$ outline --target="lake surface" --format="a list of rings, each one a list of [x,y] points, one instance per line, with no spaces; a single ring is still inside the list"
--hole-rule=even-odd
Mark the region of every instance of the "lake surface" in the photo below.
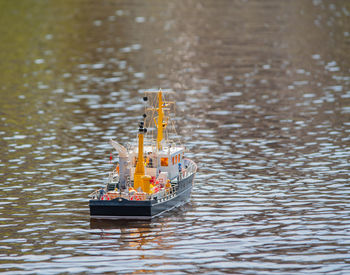
[[[350,42],[350,1],[261,1],[257,0],[247,1],[48,1],[20,0],[0,2],[0,190],[0,271],[7,274],[109,273],[314,274],[346,274],[350,273]],[[109,137],[125,144],[134,138],[142,108],[143,90],[160,88],[175,91],[177,101],[178,131],[189,151],[186,155],[197,162],[199,168],[190,202],[182,207],[151,221],[112,222],[89,220],[88,195],[103,185],[110,169],[109,156],[113,151],[108,143]]]

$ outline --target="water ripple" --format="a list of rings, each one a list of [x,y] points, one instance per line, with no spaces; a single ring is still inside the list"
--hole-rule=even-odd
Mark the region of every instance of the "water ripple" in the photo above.
[[[1,159],[0,164],[1,187],[0,218],[0,271],[8,274],[107,273],[140,273],[319,274],[345,274],[349,269],[349,183],[349,109],[350,85],[347,37],[343,22],[350,15],[342,3],[295,1],[290,3],[266,1],[178,2],[164,4],[152,1],[151,5],[122,1],[117,5],[104,1],[98,5],[88,0],[85,5],[56,2],[49,7],[38,3],[27,6],[7,4],[4,8],[3,41],[0,53],[3,78],[1,87],[0,114]],[[110,153],[117,157],[107,143],[111,137],[126,145],[136,135],[135,128],[144,108],[140,96],[146,88],[171,88],[177,100],[178,133],[189,150],[187,155],[199,164],[191,202],[151,221],[107,221],[89,220],[88,194],[104,185],[106,173],[113,167],[109,159]]]

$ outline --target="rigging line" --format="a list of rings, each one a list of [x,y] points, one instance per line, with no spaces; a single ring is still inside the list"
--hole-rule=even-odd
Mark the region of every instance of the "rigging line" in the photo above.
[[[176,130],[175,123],[174,121],[171,121],[173,129],[174,129],[175,136],[176,140],[181,147],[183,145]]]

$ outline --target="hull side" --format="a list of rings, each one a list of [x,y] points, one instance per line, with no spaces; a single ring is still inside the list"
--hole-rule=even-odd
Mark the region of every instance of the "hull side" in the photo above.
[[[194,178],[194,174],[189,177],[179,182],[179,188],[177,196],[174,197],[168,200],[161,202],[153,203],[151,211],[153,217],[157,216],[163,213],[183,204],[186,203],[189,199],[191,195],[193,179]]]
[[[191,193],[195,174],[192,175],[180,181],[178,190],[177,195],[167,200],[159,201],[155,200],[149,201],[131,201],[124,199],[116,199],[108,201],[94,200],[90,200],[89,204],[90,210],[90,214],[91,218],[102,219],[150,219],[183,204],[189,200]]]
[[[115,198],[114,200],[106,201],[94,200],[90,200],[89,204],[90,208],[90,216],[93,218],[99,218],[106,219],[110,218],[114,219],[140,217],[144,217],[146,218],[151,216],[151,201],[129,201],[125,199],[120,200]]]

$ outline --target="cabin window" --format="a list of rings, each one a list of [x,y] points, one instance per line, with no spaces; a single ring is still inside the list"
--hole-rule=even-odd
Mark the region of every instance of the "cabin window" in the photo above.
[[[168,158],[161,158],[161,166],[168,166]]]
[[[177,155],[175,155],[175,165],[178,161],[177,160]]]
[[[174,157],[172,157],[172,163],[174,166],[175,162]]]
[[[178,158],[178,162],[180,162],[181,156],[179,153]]]

